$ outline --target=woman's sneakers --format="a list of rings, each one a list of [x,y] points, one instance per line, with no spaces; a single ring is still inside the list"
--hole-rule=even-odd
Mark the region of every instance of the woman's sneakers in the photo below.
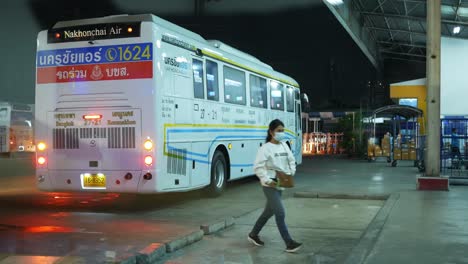
[[[293,253],[297,252],[301,247],[303,243],[299,243],[293,240],[291,240],[287,245],[286,252]],[[248,236],[248,241],[249,241],[255,245],[258,246],[264,246],[264,242],[261,240],[260,239],[258,235],[254,235],[250,234]]]
[[[292,253],[296,252],[301,248],[302,244],[303,243],[299,243],[293,240],[292,241],[288,243],[286,250],[286,252]]]
[[[257,246],[264,246],[264,242],[261,240],[260,239],[258,235],[254,235],[250,234],[249,233],[248,238],[249,241]]]

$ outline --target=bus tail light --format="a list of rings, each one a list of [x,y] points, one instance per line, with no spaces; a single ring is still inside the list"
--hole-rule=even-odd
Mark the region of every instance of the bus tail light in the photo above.
[[[151,151],[153,148],[153,143],[151,139],[147,139],[146,141],[145,139],[144,145],[144,149],[148,151]]]
[[[46,148],[46,144],[43,142],[39,142],[37,146],[37,149],[40,151],[44,151]]]
[[[144,159],[144,163],[148,166],[153,164],[153,157],[151,156],[146,156]]]
[[[42,156],[39,156],[37,159],[38,166],[39,165],[44,165],[46,162],[46,158]]]

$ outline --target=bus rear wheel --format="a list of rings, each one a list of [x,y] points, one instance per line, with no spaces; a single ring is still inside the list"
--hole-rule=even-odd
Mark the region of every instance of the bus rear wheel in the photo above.
[[[211,179],[210,184],[208,188],[208,195],[212,197],[216,197],[220,196],[226,187],[227,181],[227,163],[224,154],[220,151],[216,151],[213,156],[211,170]]]

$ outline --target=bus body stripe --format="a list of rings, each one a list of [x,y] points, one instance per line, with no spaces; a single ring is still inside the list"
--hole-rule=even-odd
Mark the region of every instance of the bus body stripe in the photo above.
[[[267,127],[265,126],[230,125],[211,125],[199,124],[195,125],[191,124],[164,124],[164,156],[169,156],[168,150],[174,150],[192,156],[206,158],[202,160],[191,157],[184,156],[183,159],[187,160],[191,160],[205,164],[211,164],[209,154],[214,144],[221,139],[264,139]],[[170,133],[211,133],[213,132],[218,132],[223,133],[227,132],[252,133],[261,133],[263,134],[258,136],[226,135],[217,136],[213,139],[212,139],[206,154],[183,150],[172,146],[170,146]],[[252,167],[254,164],[231,164],[232,167]],[[294,139],[294,132],[286,129],[285,132],[291,136],[287,139]],[[209,127],[211,128],[204,128]]]

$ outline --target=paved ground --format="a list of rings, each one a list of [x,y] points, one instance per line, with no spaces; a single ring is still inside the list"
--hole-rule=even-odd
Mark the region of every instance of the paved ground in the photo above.
[[[394,207],[386,222],[380,235],[365,264],[391,264],[395,263],[436,264],[455,264],[468,263],[468,186],[452,186],[450,192],[429,192],[407,191],[400,193],[400,198]]]
[[[413,165],[413,161],[399,161],[398,167],[391,167],[384,158],[373,162],[369,162],[365,160],[352,160],[323,157],[305,157],[303,165],[300,166],[298,171],[304,176],[298,178],[298,186],[294,191],[310,191],[345,194],[390,194],[396,192],[407,190],[415,190],[416,182],[416,177],[419,171]]]
[[[262,208],[236,219],[236,225],[226,231],[207,236],[199,242],[167,256],[159,263],[204,263],[208,264],[223,263],[261,263],[311,263],[322,260],[322,263],[343,263],[353,247],[358,241],[362,233],[381,207],[384,201],[360,200],[317,199],[305,198],[287,198],[284,204],[287,209],[287,221],[290,232],[293,238],[304,243],[303,247],[296,255],[284,252],[285,246],[277,230],[274,219],[270,219],[266,227],[262,230],[261,237],[267,244],[263,247],[257,247],[248,242],[246,238],[256,219],[261,214]]]
[[[205,198],[198,192],[138,197],[127,195],[105,194],[41,193],[35,190],[31,164],[32,160],[26,159],[18,160],[0,159],[0,263],[33,263],[25,256],[42,256],[42,263],[101,263],[107,260],[118,260],[135,253],[151,243],[164,243],[167,239],[179,237],[198,230],[200,225],[230,216],[236,217],[238,224],[228,230],[205,237],[202,241],[168,256],[167,263],[205,263],[197,260],[203,260],[207,263],[309,263],[340,263],[359,241],[359,237],[381,205],[380,201],[359,201],[292,198],[293,191],[287,190],[284,195],[292,234],[305,243],[304,252],[296,255],[285,254],[273,221],[265,230],[264,235],[271,245],[260,249],[252,247],[245,241],[245,234],[250,228],[265,200],[257,181],[253,178],[231,183],[225,195],[216,199]],[[341,159],[305,158],[303,165],[298,168],[297,179],[298,187],[294,191],[307,191],[325,193],[368,194],[388,194],[397,192],[401,194],[391,213],[366,263],[468,263],[462,250],[468,246],[464,238],[466,234],[466,218],[463,209],[468,208],[465,187],[452,188],[451,192],[414,192],[417,173],[411,162],[401,163],[395,169],[383,161],[379,162],[356,161]],[[198,252],[210,252],[212,259],[207,258]],[[419,252],[428,255],[418,261]],[[221,246],[213,252],[214,245]],[[431,262],[430,256],[434,256],[435,261]]]

